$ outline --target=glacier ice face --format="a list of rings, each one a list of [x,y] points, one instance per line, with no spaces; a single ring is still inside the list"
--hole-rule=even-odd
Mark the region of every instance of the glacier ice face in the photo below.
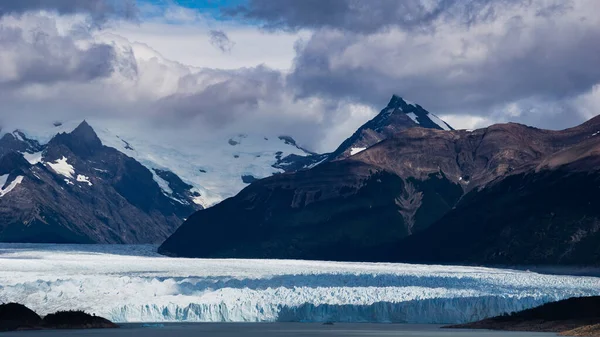
[[[591,277],[557,276],[520,271],[473,267],[374,263],[359,263],[274,260],[199,259],[175,259],[156,255],[154,246],[0,244],[0,302],[21,302],[42,314],[68,309],[79,309],[106,317],[117,322],[170,322],[175,321],[216,322],[327,321],[362,322],[444,323],[461,323],[536,306],[546,302],[570,297],[600,294],[600,279]]]

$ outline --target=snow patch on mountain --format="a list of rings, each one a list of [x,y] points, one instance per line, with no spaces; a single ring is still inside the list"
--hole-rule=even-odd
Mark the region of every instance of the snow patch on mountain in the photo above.
[[[415,114],[411,112],[412,113],[407,113],[406,115],[413,120],[416,124],[420,124],[417,118],[416,114]]]
[[[73,175],[75,174],[75,170],[73,166],[68,163],[67,158],[63,156],[61,159],[57,159],[54,163],[51,162],[45,163],[53,170],[58,174],[65,176],[66,178],[73,179]]]
[[[42,315],[60,310],[72,309],[92,312],[118,322],[173,322],[177,321],[204,322],[261,322],[284,321],[319,322],[332,321],[426,323],[461,323],[528,308],[548,302],[575,296],[600,295],[600,278],[548,275],[521,271],[476,267],[374,263],[358,263],[287,260],[177,259],[156,255],[155,246],[107,245],[60,245],[0,244],[0,301],[23,303]]]
[[[352,156],[361,152],[367,149],[365,148],[367,147],[359,147],[355,148],[351,148],[350,155]]]
[[[9,175],[3,175],[1,176],[0,177],[0,198],[3,197],[14,189],[17,185],[21,184],[24,178],[23,176],[17,176],[9,185],[4,188],[2,188],[6,185]]]
[[[428,113],[427,116],[436,124],[444,130],[448,131],[452,130],[451,129],[448,124],[435,115],[431,113]]]
[[[31,165],[35,165],[41,162],[42,162],[43,152],[44,151],[40,151],[38,152],[32,153],[24,152],[22,153],[24,157]]]
[[[77,179],[75,179],[79,182],[87,183],[90,187],[91,186],[93,185],[90,180],[90,178],[84,175],[77,175]]]

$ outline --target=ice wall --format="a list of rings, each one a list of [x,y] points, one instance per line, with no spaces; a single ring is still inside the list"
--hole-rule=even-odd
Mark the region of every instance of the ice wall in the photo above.
[[[270,260],[230,260],[174,259],[155,255],[153,246],[92,246],[0,244],[0,302],[21,302],[42,314],[63,310],[78,309],[106,317],[117,322],[160,322],[183,321],[224,322],[315,321],[430,323],[461,323],[536,306],[546,302],[570,297],[600,294],[600,279],[589,277],[556,276],[520,271],[470,267]]]

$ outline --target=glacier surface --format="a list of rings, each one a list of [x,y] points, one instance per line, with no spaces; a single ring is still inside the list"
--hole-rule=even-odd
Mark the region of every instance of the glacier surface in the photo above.
[[[536,306],[546,302],[576,296],[600,295],[600,278],[545,275],[532,272],[475,267],[374,263],[358,263],[276,260],[200,259],[176,259],[156,255],[156,246],[0,244],[0,302],[21,302],[43,315],[59,310],[78,309],[106,317],[117,322],[171,322],[175,321],[212,322],[332,321],[349,322],[460,323]]]

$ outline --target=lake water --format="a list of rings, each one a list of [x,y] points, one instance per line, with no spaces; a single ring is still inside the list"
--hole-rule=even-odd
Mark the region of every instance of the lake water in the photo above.
[[[548,333],[502,332],[496,331],[443,329],[438,325],[373,324],[344,324],[326,325],[314,323],[189,323],[185,324],[168,324],[145,327],[140,324],[124,324],[121,329],[98,330],[72,330],[36,331],[14,332],[2,334],[3,337],[54,337],[87,336],[112,337],[231,337],[276,337],[280,336],[307,337],[336,337],[399,336],[422,337],[529,337],[557,336],[556,334]]]

